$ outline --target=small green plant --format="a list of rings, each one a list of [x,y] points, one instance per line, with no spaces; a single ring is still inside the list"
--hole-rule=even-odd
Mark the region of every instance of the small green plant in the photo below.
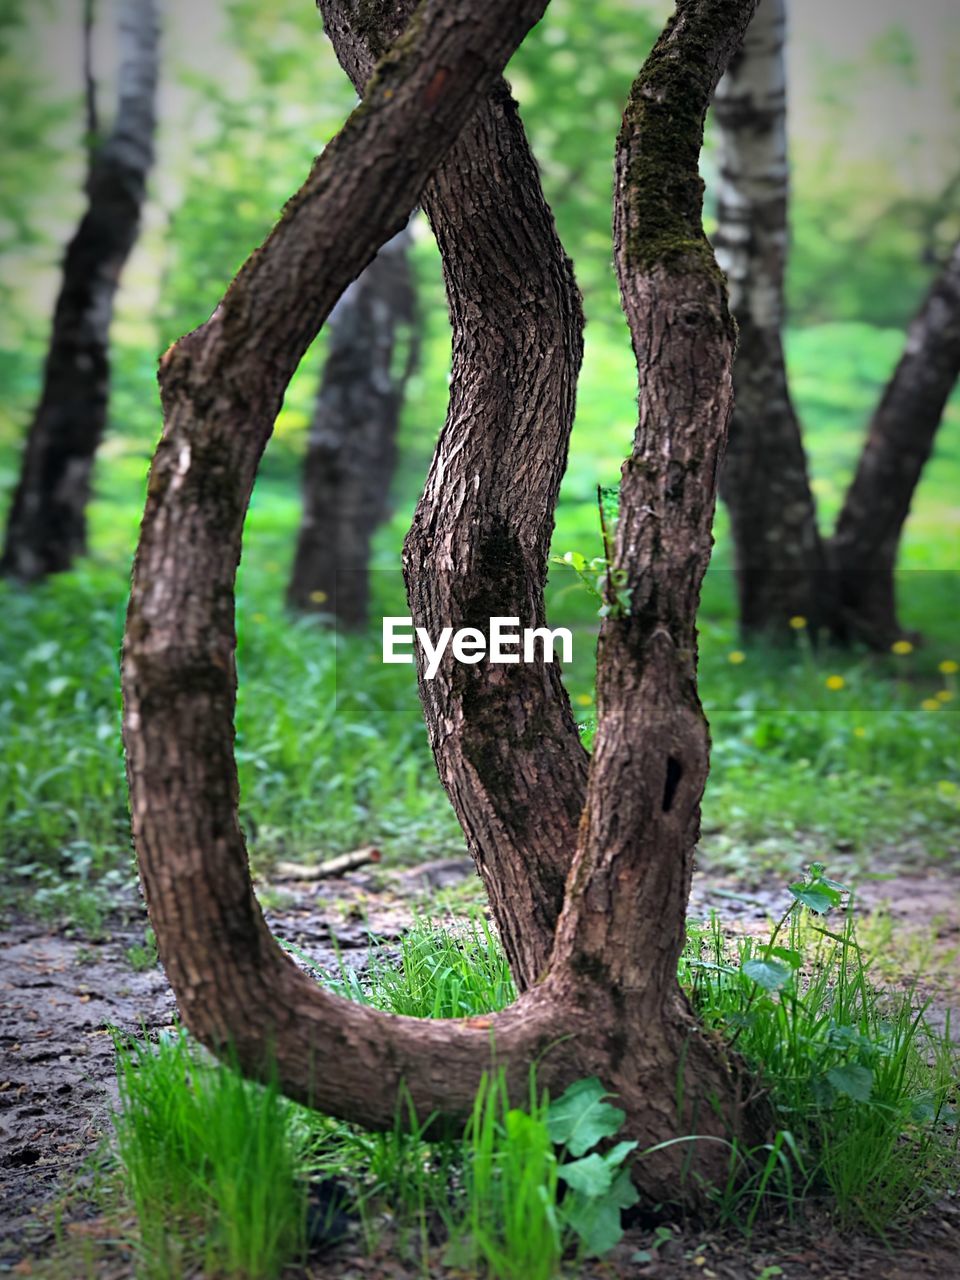
[[[557,1174],[568,1187],[561,1206],[562,1219],[578,1237],[586,1256],[601,1256],[614,1248],[622,1236],[621,1211],[636,1204],[638,1196],[632,1182],[627,1162],[638,1143],[623,1140],[601,1153],[593,1149],[618,1133],[626,1119],[625,1112],[606,1101],[610,1096],[595,1077],[573,1083],[549,1109],[547,1119],[551,1140],[560,1147],[563,1155]]]
[[[602,1153],[594,1148],[617,1134],[626,1115],[607,1101],[609,1095],[598,1079],[576,1081],[554,1103],[537,1090],[535,1072],[531,1072],[527,1110],[510,1107],[502,1071],[482,1081],[464,1137],[463,1204],[446,1222],[451,1241],[446,1259],[456,1265],[483,1266],[498,1280],[546,1280],[556,1274],[563,1254],[575,1248],[581,1257],[603,1256],[622,1238],[621,1211],[638,1201],[627,1162],[637,1143],[621,1141]]]
[[[939,1033],[925,1020],[926,1003],[916,1003],[913,992],[886,992],[870,984],[868,959],[858,939],[852,899],[835,929],[824,918],[840,908],[849,889],[826,876],[823,864],[813,863],[806,877],[788,886],[793,900],[764,943],[745,937],[730,945],[715,917],[707,930],[692,930],[680,973],[703,1020],[726,1036],[755,1070],[768,1092],[780,1125],[773,1141],[757,1152],[732,1151],[730,1181],[715,1193],[721,1218],[751,1231],[761,1210],[777,1202],[790,1213],[808,1196],[828,1196],[841,1223],[864,1225],[880,1234],[927,1202],[957,1163],[955,1095],[956,1062],[948,1028]]]
[[[597,486],[597,498],[603,550],[602,555],[588,559],[579,552],[569,551],[558,557],[551,557],[551,562],[572,569],[588,591],[598,602],[597,614],[601,617],[624,617],[629,610],[631,590],[627,585],[626,571],[614,567],[614,538],[619,509],[619,493],[617,489]]]
[[[307,1141],[298,1132],[295,1107],[279,1096],[275,1086],[252,1084],[228,1067],[205,1060],[181,1032],[163,1035],[155,1046],[114,1032],[120,1101],[114,1120],[118,1153],[139,1227],[140,1274],[162,1280],[201,1268],[204,1274],[242,1275],[253,1280],[275,1280],[289,1263],[305,1255],[308,1186],[303,1176]]]
[[[126,949],[126,958],[132,969],[136,972],[143,972],[155,967],[158,962],[158,953],[155,933],[151,927],[147,927],[144,934],[144,942],[140,944],[134,944]]]

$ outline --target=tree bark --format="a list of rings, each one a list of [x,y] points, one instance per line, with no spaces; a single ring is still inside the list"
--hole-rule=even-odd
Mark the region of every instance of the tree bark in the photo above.
[[[384,517],[396,459],[396,436],[407,383],[416,365],[418,348],[415,286],[408,254],[410,234],[407,228],[392,239],[342,297],[329,319],[329,349],[316,405],[304,467],[303,514],[287,600],[293,608],[332,616],[343,628],[356,629],[366,624],[370,591],[369,564],[371,536]]]
[[[740,333],[734,372],[735,403],[719,491],[729,510],[735,557],[741,630],[747,637],[763,635],[776,641],[790,636],[790,617],[803,616],[815,627],[829,616],[830,604],[824,554],[799,425],[790,396],[782,343],[785,267],[788,238],[789,169],[786,131],[785,0],[762,0],[742,45],[719,85],[713,102],[719,147],[717,230],[714,240],[718,260],[727,276],[731,305]]]
[[[697,164],[707,103],[757,0],[683,0],[633,89],[618,147],[617,263],[641,378],[640,423],[624,476],[616,562],[633,589],[628,608],[605,624],[601,642],[600,723],[577,850],[549,971],[502,1014],[441,1024],[389,1017],[330,996],[293,965],[271,938],[253,893],[239,824],[233,738],[235,698],[234,580],[253,475],[287,379],[336,297],[412,210],[430,171],[487,92],[497,121],[512,115],[493,79],[543,7],[534,0],[427,0],[368,81],[365,101],[327,150],[271,237],[240,274],[211,321],[167,354],[160,371],[166,423],[151,477],[124,643],[124,724],[135,838],[153,925],[185,1022],[206,1045],[231,1051],[249,1074],[272,1070],[285,1092],[335,1115],[372,1126],[391,1126],[402,1081],[420,1113],[461,1124],[484,1070],[500,1064],[515,1097],[523,1097],[531,1063],[552,1092],[594,1072],[622,1094],[632,1135],[656,1145],[691,1131],[709,1139],[754,1135],[723,1050],[697,1031],[677,987],[676,968],[707,756],[707,728],[696,694],[694,613],[709,550],[716,472],[730,408],[733,335],[720,274],[702,232]],[[497,509],[503,523],[480,539],[480,583],[492,582],[497,563],[509,591],[533,581],[546,535],[521,500],[538,475],[522,470],[504,490],[489,469],[446,490],[438,462],[432,473],[438,503],[430,511],[433,561],[443,575],[462,531],[447,509],[468,499],[465,484],[505,505],[475,508],[480,521]],[[703,1184],[681,1184],[685,1166],[701,1177],[727,1176],[725,1143],[705,1140],[692,1150],[673,1142],[637,1161],[635,1179],[655,1199],[697,1199]],[[526,358],[504,381],[528,387],[541,322],[569,343],[579,334],[566,263],[546,303],[529,295]],[[485,464],[494,440],[508,458],[516,445],[500,414],[503,396],[480,416],[452,411],[437,453],[462,445]],[[525,419],[529,451],[542,431],[559,450],[566,440],[548,412]],[[484,687],[459,702],[467,743],[475,704],[495,705]],[[492,781],[476,765],[461,780],[482,790]],[[552,768],[549,740],[538,753],[521,739],[519,747]],[[467,596],[467,619],[486,612],[486,599]],[[455,230],[469,238],[474,209],[467,205]],[[482,298],[490,287],[476,267],[470,285]],[[512,194],[513,170],[503,169],[501,195]],[[517,875],[514,859],[506,856],[497,873]],[[484,357],[513,352],[508,337]],[[406,562],[416,566],[418,531]],[[426,615],[435,598],[417,597]],[[552,506],[538,516],[549,529]]]
[[[902,530],[923,468],[931,452],[944,407],[960,373],[960,241],[933,284],[908,332],[905,350],[875,412],[853,482],[848,490],[829,550],[837,582],[838,630],[842,637],[861,641],[876,649],[884,650],[905,634],[898,620],[894,571]]]
[[[93,149],[86,185],[87,210],[65,254],[61,289],[56,304],[40,402],[28,432],[21,473],[10,513],[0,571],[28,582],[65,569],[86,550],[86,514],[94,458],[106,425],[109,391],[109,337],[115,294],[123,267],[137,239],[147,177],[153,159],[159,32],[155,0],[121,0],[119,11],[119,81],[116,117],[110,134]],[[95,100],[88,80],[87,128],[96,128]]]
[[[341,293],[406,222],[431,172],[492,86],[513,49],[544,9],[545,0],[494,0],[481,8],[469,0],[425,0],[404,35],[380,61],[365,100],[324,152],[264,246],[246,264],[210,320],[171,348],[159,367],[165,426],[152,469],[123,643],[124,732],[133,826],[144,888],[162,958],[186,1024],[209,1047],[232,1051],[249,1074],[275,1069],[289,1095],[374,1127],[393,1125],[400,1082],[406,1082],[421,1115],[436,1108],[458,1121],[467,1116],[483,1071],[502,1060],[519,1097],[529,1065],[563,1034],[560,1014],[537,992],[497,1020],[495,1047],[488,1018],[445,1026],[381,1016],[331,996],[295,967],[272,938],[254,896],[237,808],[237,778],[233,747],[236,683],[234,607],[242,527],[258,462],[295,366]]]
[[[445,626],[488,628],[491,616],[519,617],[521,627],[545,625],[544,593],[553,514],[566,461],[582,347],[582,316],[579,293],[541,189],[537,168],[508,88],[500,82],[425,189],[422,201],[441,251],[454,336],[449,412],[404,549],[404,571],[413,621],[434,636]],[[466,666],[448,656],[433,681],[419,671],[421,699],[439,773],[467,837],[519,989],[530,987],[547,969],[586,787],[586,759],[556,663]],[[326,29],[344,68],[362,92],[378,49],[397,36],[411,5],[395,4],[380,27],[363,20],[360,4],[320,0]]]
[[[610,596],[598,648],[597,727],[579,844],[558,929],[555,969],[558,984],[597,1026],[597,1056],[627,1111],[629,1132],[644,1146],[680,1132],[699,1135],[694,1151],[673,1147],[656,1154],[638,1176],[653,1185],[675,1184],[685,1158],[706,1178],[720,1178],[730,1159],[723,1140],[756,1122],[740,1113],[739,1083],[721,1049],[699,1030],[676,980],[710,747],[707,723],[697,693],[696,609],[711,550],[716,487],[733,400],[732,374],[736,329],[729,312],[724,281],[702,227],[702,183],[697,172],[706,110],[717,81],[739,44],[757,0],[682,0],[632,89],[617,144],[614,216],[615,264],[638,369],[639,417],[631,455],[623,465],[613,567],[624,587]]]

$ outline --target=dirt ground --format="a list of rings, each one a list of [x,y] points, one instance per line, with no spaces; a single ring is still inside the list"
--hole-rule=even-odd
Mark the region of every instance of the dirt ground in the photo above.
[[[110,1113],[116,1099],[111,1028],[152,1033],[173,1023],[176,1003],[159,966],[136,972],[127,953],[143,942],[146,919],[141,904],[133,899],[118,907],[97,940],[71,936],[23,918],[7,923],[0,956],[0,1270],[37,1275],[59,1232],[66,1238],[98,1235],[97,1211],[83,1191],[95,1176],[98,1154],[111,1133]],[[841,1237],[828,1223],[768,1224],[747,1248],[742,1240],[700,1234],[681,1223],[648,1265],[629,1261],[633,1253],[651,1244],[651,1225],[635,1225],[616,1254],[588,1275],[739,1280],[822,1280],[833,1277],[909,1280],[925,1277],[960,1277],[960,1191],[914,1225],[908,1238],[886,1244],[857,1236]],[[471,863],[455,861],[390,873],[375,868],[316,885],[294,882],[271,887],[267,915],[274,933],[334,969],[337,949],[359,968],[365,960],[369,931],[388,942],[408,928],[421,895],[467,881],[473,874]],[[951,1009],[960,1026],[960,874],[942,870],[873,879],[859,885],[859,903],[867,910],[887,901],[897,955],[907,967],[924,949],[908,945],[914,933],[932,944],[934,964],[924,963],[926,987],[942,1020]],[[755,884],[698,873],[690,911],[696,917],[715,907],[732,927],[758,931],[785,907],[783,880]],[[349,1239],[297,1274],[306,1277],[411,1277],[416,1273],[388,1253],[363,1259]],[[122,1251],[97,1275],[127,1277],[133,1272]]]

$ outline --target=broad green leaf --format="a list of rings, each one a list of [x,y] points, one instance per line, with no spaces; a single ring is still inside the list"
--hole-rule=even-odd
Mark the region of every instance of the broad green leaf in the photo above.
[[[582,1156],[604,1138],[616,1135],[625,1120],[625,1113],[606,1102],[607,1092],[598,1078],[592,1077],[575,1082],[550,1106],[547,1120],[550,1139],[554,1144],[565,1146],[572,1156]]]
[[[829,878],[824,874],[825,870],[825,864],[819,862],[815,862],[810,865],[809,869],[812,881],[818,885],[822,884],[839,892],[853,892],[850,888]]]
[[[629,1154],[638,1146],[637,1141],[624,1141],[617,1144],[609,1151],[603,1154],[593,1153],[578,1160],[564,1163],[557,1168],[558,1175],[566,1181],[570,1187],[587,1196],[601,1196],[608,1192],[621,1171],[620,1167]]]
[[[775,991],[781,988],[790,980],[792,973],[790,968],[776,961],[768,960],[753,959],[744,962],[741,968],[744,975],[754,981],[766,991]]]
[[[588,1255],[600,1256],[608,1252],[618,1244],[623,1233],[620,1221],[621,1210],[637,1203],[638,1195],[630,1177],[629,1170],[623,1169],[605,1195],[599,1198],[587,1198],[577,1191],[565,1197],[561,1207],[563,1218],[580,1238]]]
[[[827,1079],[836,1091],[857,1101],[865,1102],[869,1100],[873,1084],[873,1073],[869,1068],[856,1064],[846,1064],[831,1069],[826,1073]]]
[[[587,563],[585,558],[581,553],[569,551],[562,556],[563,561],[571,566],[577,571],[583,571]]]
[[[789,890],[796,900],[818,914],[824,914],[841,903],[841,894],[821,881],[817,881],[811,884],[797,882],[789,886]]]
[[[587,1197],[601,1197],[609,1191],[613,1183],[615,1170],[596,1152],[577,1160],[558,1165],[557,1173],[570,1187]]]
[[[803,963],[803,958],[800,952],[786,948],[780,947],[776,947],[772,949],[771,954],[783,961],[793,969],[799,969]]]
[[[636,1140],[619,1142],[603,1155],[604,1160],[612,1170],[616,1170],[623,1162],[630,1153],[639,1145]]]
[[[931,1124],[935,1123],[950,1124],[956,1123],[958,1112],[944,1102],[938,1105],[933,1094],[928,1093],[919,1096],[911,1101],[911,1119],[917,1124]]]

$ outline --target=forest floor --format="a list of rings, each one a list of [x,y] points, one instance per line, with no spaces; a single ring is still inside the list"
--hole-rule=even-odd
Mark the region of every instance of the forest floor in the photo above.
[[[0,963],[0,1130],[3,1136],[0,1270],[25,1275],[131,1277],[132,1248],[112,1248],[88,1271],[91,1244],[119,1233],[116,1218],[105,1217],[95,1191],[117,1096],[111,1027],[151,1036],[174,1023],[175,1002],[160,967],[142,958],[146,916],[138,899],[117,907],[96,938],[79,936],[21,917],[10,922]],[[651,1224],[634,1224],[614,1255],[577,1273],[581,1276],[704,1277],[808,1280],[842,1276],[897,1280],[960,1275],[960,1201],[957,1196],[912,1222],[909,1233],[889,1241],[836,1231],[828,1219],[766,1223],[750,1240],[676,1223],[661,1237],[650,1264],[629,1263],[632,1253],[653,1243]],[[470,862],[448,860],[390,872],[375,867],[316,884],[294,881],[260,887],[272,931],[332,971],[343,961],[362,970],[372,935],[388,948],[423,911],[438,921],[482,896]],[[915,984],[919,998],[932,998],[936,1021],[960,1017],[960,874],[941,867],[924,871],[896,870],[860,885],[857,899],[868,938],[873,937],[884,981]],[[691,901],[693,918],[717,910],[731,931],[761,932],[784,907],[784,882],[765,877],[754,882],[698,872]],[[289,1274],[307,1277],[413,1277],[423,1270],[399,1261],[386,1232],[379,1253],[365,1257],[350,1239],[324,1252],[312,1266]],[[439,1263],[429,1274],[446,1274]]]

